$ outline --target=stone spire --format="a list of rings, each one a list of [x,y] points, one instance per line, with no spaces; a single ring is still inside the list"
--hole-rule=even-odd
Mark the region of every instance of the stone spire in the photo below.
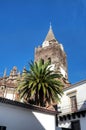
[[[46,37],[43,43],[42,42],[42,47],[46,47],[50,45],[56,43],[54,44],[58,43],[58,42],[55,37],[52,29],[51,23],[50,22],[50,27]]]
[[[50,27],[46,37],[45,40],[46,41],[56,40],[52,29],[51,23],[50,22]]]

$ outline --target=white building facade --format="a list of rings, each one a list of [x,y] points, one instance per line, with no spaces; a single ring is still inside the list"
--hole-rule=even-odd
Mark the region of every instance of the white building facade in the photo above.
[[[60,108],[61,113],[60,113],[58,118],[59,126],[60,127],[64,129],[62,130],[66,130],[67,127],[67,129],[76,130],[86,130],[86,80],[82,80],[84,81],[81,81],[75,84],[70,86],[71,87],[64,88],[64,94],[61,99],[61,103],[58,105]]]
[[[0,98],[0,130],[56,130],[56,123],[55,125],[56,116],[57,112],[55,111],[53,111],[42,108],[28,104],[24,104],[16,101],[8,100],[10,99]]]

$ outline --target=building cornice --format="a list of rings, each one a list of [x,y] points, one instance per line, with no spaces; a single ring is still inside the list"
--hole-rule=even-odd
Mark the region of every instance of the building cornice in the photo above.
[[[51,110],[41,107],[39,107],[35,105],[27,104],[16,101],[15,101],[8,99],[0,97],[0,103],[11,105],[19,107],[24,108],[35,111],[38,111],[44,113],[56,115],[59,113],[57,111]]]

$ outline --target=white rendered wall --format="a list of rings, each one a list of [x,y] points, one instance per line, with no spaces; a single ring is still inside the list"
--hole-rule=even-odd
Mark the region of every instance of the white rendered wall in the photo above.
[[[80,118],[80,122],[81,130],[86,130],[86,117],[82,117],[84,118]]]
[[[68,93],[75,91],[76,91],[76,95],[78,107],[78,110],[86,108],[86,101],[85,103],[86,99],[86,83],[80,85],[79,86],[75,86],[66,90],[64,90],[64,94],[61,99],[61,103],[59,105],[61,108],[61,112],[63,113],[67,113],[71,112],[71,107],[70,109],[71,104],[70,103],[70,99],[68,95]]]
[[[5,126],[8,128],[5,130],[56,130],[55,127],[55,116],[53,115],[43,113],[32,111],[28,109],[26,109],[19,107],[14,106],[1,103],[0,104],[0,126]]]
[[[70,99],[68,95],[68,93],[70,93],[74,91],[76,92],[77,104],[78,110],[81,110],[86,109],[86,83],[84,82],[81,84],[77,84],[69,88],[64,90],[64,94],[61,99],[61,103],[58,105],[61,106],[62,110],[61,108],[61,113],[62,111],[61,115],[64,115],[68,113],[71,113],[71,109],[68,108],[69,105],[70,107]],[[71,121],[78,120],[80,120],[80,124],[81,130],[86,130],[86,114],[85,117],[80,116],[80,118],[77,117],[74,119],[63,121],[59,121],[58,124],[59,122],[58,126],[60,127],[71,128]]]
[[[7,93],[5,98],[12,100],[13,100],[14,96],[14,94],[12,93]]]
[[[55,117],[50,115],[41,113],[33,112],[33,113],[37,119],[38,119],[42,126],[43,126],[44,130],[55,130],[55,124],[56,120],[55,122]]]

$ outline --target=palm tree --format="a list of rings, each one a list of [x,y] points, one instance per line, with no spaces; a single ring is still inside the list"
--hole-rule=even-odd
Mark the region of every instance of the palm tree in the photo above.
[[[22,79],[23,80],[19,81],[18,87],[17,91],[18,90],[20,97],[21,98],[26,99],[24,100],[28,103],[32,103],[36,105],[41,106],[43,107],[47,105],[47,104],[50,105],[54,103],[58,103],[56,102],[60,101],[60,96],[62,96],[62,90],[63,86],[59,79],[61,78],[61,74],[55,74],[53,70],[52,72],[49,65],[51,64],[48,62],[44,63],[42,59],[37,62],[31,62],[30,65],[30,70],[25,69],[22,75]]]

